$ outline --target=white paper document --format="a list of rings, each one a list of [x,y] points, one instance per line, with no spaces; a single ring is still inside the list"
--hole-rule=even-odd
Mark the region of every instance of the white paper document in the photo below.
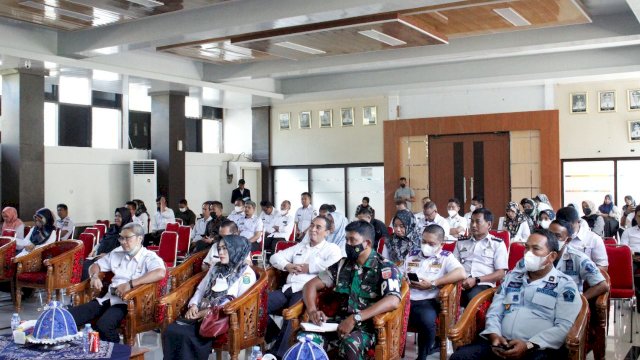
[[[304,331],[315,332],[336,332],[339,324],[337,323],[329,323],[325,322],[321,325],[319,326],[312,323],[306,323],[302,322],[301,325]]]

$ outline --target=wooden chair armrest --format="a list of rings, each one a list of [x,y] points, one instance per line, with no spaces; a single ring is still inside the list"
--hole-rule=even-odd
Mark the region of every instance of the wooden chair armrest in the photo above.
[[[271,266],[265,270],[267,275],[268,283],[268,287],[270,290],[274,290],[278,289],[278,272],[279,270]]]
[[[187,305],[195,292],[198,285],[206,275],[206,272],[200,272],[189,279],[177,288],[173,289],[172,292],[159,299],[159,304],[166,305],[167,309],[163,323],[161,324],[163,329],[167,326],[175,321],[182,313],[183,307]]]
[[[299,319],[303,314],[305,310],[305,308],[303,300],[299,300],[298,302],[282,311],[282,315],[284,320],[290,320]]]
[[[480,305],[486,301],[491,301],[496,290],[494,287],[481,292],[470,301],[457,323],[449,329],[448,334],[449,337],[456,347],[468,344],[474,339],[477,332],[476,325],[476,320],[477,310]]]
[[[140,297],[145,295],[150,292],[154,292],[157,284],[155,283],[147,283],[149,284],[145,284],[139,285],[129,290],[123,295],[122,299],[123,301],[134,300]]]
[[[582,302],[581,309],[573,325],[569,331],[566,338],[565,342],[567,347],[570,351],[575,351],[581,347],[581,346],[585,346],[586,333],[589,321],[589,307],[588,303],[586,299],[583,295],[580,295]]]
[[[17,273],[28,272],[33,272],[41,270],[42,264],[42,252],[43,248],[36,249],[29,253],[13,259],[13,262],[17,264]]]

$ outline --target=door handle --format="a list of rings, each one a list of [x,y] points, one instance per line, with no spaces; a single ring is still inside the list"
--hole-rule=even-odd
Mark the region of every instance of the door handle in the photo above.
[[[466,201],[466,179],[467,178],[463,177],[463,204],[466,203],[467,199]]]
[[[472,177],[470,177],[470,194],[472,200],[474,196],[474,178]]]

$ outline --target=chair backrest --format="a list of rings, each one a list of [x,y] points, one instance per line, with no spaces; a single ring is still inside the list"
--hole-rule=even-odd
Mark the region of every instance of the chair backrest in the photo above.
[[[175,267],[176,265],[177,256],[178,236],[177,232],[169,231],[164,231],[161,236],[160,241],[158,253],[159,257],[170,267]]]
[[[22,235],[26,238],[31,229],[31,227],[30,226],[26,226],[25,224],[24,229],[24,235]]]
[[[614,237],[605,237],[603,240],[605,245],[617,245],[617,241],[616,240]]]
[[[85,228],[84,233],[88,233],[94,235],[94,246],[96,246],[99,242],[100,241],[99,236],[99,231],[97,228],[93,227],[88,227],[90,228]]]
[[[16,233],[16,230],[14,229],[4,229],[6,230],[2,230],[2,232],[1,236],[4,237],[15,237]]]
[[[178,253],[182,254],[186,254],[188,252],[190,243],[191,233],[192,230],[190,226],[185,226],[181,225],[178,229],[177,234],[178,232]]]
[[[505,244],[507,250],[509,250],[510,246],[510,235],[509,231],[503,230],[490,230],[489,233],[494,236],[503,240]]]
[[[102,223],[96,223],[93,227],[99,230],[98,238],[98,242],[102,240],[102,239],[106,233],[107,229],[107,225],[106,225]]]
[[[613,295],[614,290],[627,289],[625,290],[634,289],[634,278],[633,274],[632,251],[627,245],[610,245],[605,247],[608,256],[609,264],[609,272],[611,283],[611,292]]]
[[[298,243],[294,241],[279,241],[276,243],[275,250],[276,254],[278,252],[286,249],[296,245]]]
[[[388,231],[388,235],[391,235],[389,236],[393,235],[394,232],[393,227],[389,226],[387,229]]]
[[[172,222],[174,223],[168,223],[165,230],[168,231],[175,232],[177,233],[180,226],[181,225],[176,222]]]
[[[56,240],[54,241],[58,241],[60,240],[60,236],[61,230],[60,228],[56,228],[55,230],[56,234]]]
[[[265,232],[263,231],[259,240],[258,240],[261,246],[261,250],[253,251],[251,253],[251,259],[254,261],[262,261],[264,266],[264,263],[266,263],[266,256],[264,250],[265,243],[264,239],[265,235]]]
[[[381,255],[384,247],[385,238],[383,237],[382,236],[379,240],[378,244],[377,251]]]
[[[82,241],[84,245],[84,258],[86,258],[92,251],[95,244],[95,235],[90,233],[84,232],[86,233],[83,233],[78,236],[78,240]]]
[[[512,271],[519,261],[523,258],[526,251],[525,244],[520,242],[515,242],[510,244],[508,260],[508,269]]]
[[[180,224],[178,225],[183,225],[184,223],[183,219],[179,218],[175,218],[176,223]]]
[[[110,225],[110,221],[108,220],[96,220],[96,224],[104,224],[106,227],[107,229]]]
[[[453,252],[455,248],[455,246],[457,242],[455,241],[446,241],[443,243],[443,247],[442,249],[446,251]]]
[[[288,240],[291,241],[295,241],[295,235],[297,227],[297,224],[294,223],[294,225],[292,229],[292,231],[290,235]]]
[[[11,237],[6,237],[2,236],[4,237],[0,237],[0,279],[4,280],[9,279],[13,279],[16,267],[13,263],[13,259],[16,254],[16,240]]]

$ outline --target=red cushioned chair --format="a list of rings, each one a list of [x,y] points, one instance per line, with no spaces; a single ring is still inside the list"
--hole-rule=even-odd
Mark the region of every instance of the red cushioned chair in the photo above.
[[[9,282],[12,297],[15,301],[15,296],[14,279],[15,271],[16,267],[12,261],[16,254],[16,241],[11,237],[6,237],[2,236],[4,237],[0,237],[0,282]]]
[[[177,258],[178,236],[177,232],[169,231],[164,231],[161,235],[160,242],[158,246],[148,246],[147,249],[154,251],[158,254],[159,257],[163,259],[167,268],[171,268],[176,266]]]
[[[263,231],[259,240],[261,246],[261,250],[252,251],[251,254],[251,258],[255,265],[256,264],[262,261],[263,267],[265,267],[266,261],[266,255],[264,247],[264,240],[265,232]]]
[[[288,241],[295,241],[295,236],[297,228],[297,224],[294,223],[294,225],[291,233],[289,237]]]
[[[56,290],[56,297],[59,302],[61,299],[61,290],[80,282],[81,277],[84,251],[84,247],[82,242],[77,240],[65,240],[52,243],[36,249],[25,255],[15,258],[14,261],[17,265],[16,276],[16,296],[15,307],[17,312],[20,312],[22,296],[21,291],[22,287],[46,289],[47,293],[47,303],[51,302],[52,294]]]
[[[511,271],[524,256],[526,249],[525,244],[520,242],[515,242],[510,244],[509,252],[508,257],[508,269]]]
[[[23,236],[26,238],[29,233],[31,229],[31,227],[25,225],[24,228]]]
[[[106,234],[107,230],[108,227],[104,224],[100,223],[96,223],[93,227],[99,230],[98,238],[98,242],[101,241],[105,234]]]
[[[299,243],[292,241],[278,241],[276,244],[275,249],[275,253],[286,249],[294,246]]]
[[[108,220],[96,220],[96,224],[103,224],[107,227],[105,228],[109,228],[110,224],[110,221]]]
[[[61,230],[60,228],[56,228],[55,231],[56,235],[55,237],[55,241],[59,241],[60,240],[60,236]]]
[[[4,229],[6,230],[2,230],[2,232],[1,236],[4,237],[15,237],[16,235],[16,230],[12,229]]]
[[[633,330],[633,322],[636,303],[632,256],[632,251],[627,245],[610,245],[605,247],[608,256],[609,264],[608,272],[610,276],[611,283],[610,290],[610,300],[614,301],[630,301],[630,315],[631,319],[630,332],[630,342],[632,342]],[[616,315],[616,308],[614,305],[614,322]]]
[[[383,237],[381,238],[380,238],[377,249],[377,252],[381,255],[384,248],[385,238]]]
[[[178,259],[181,263],[188,255],[189,247],[190,243],[191,233],[192,230],[190,226],[183,226],[181,225],[178,229],[177,233],[178,235],[178,244],[177,253]]]
[[[181,218],[175,218],[176,223],[178,223],[181,227],[184,223],[184,222]]]
[[[394,232],[393,227],[389,227],[387,228],[388,232],[388,235],[391,235],[389,236],[393,235]]]
[[[97,228],[93,227],[88,227],[90,228],[86,228],[83,233],[88,233],[94,235],[95,238],[94,247],[98,245],[101,239],[99,234],[100,234],[99,230]]]
[[[84,232],[86,233],[83,233],[78,236],[78,240],[82,242],[84,246],[84,259],[86,259],[92,252],[94,247],[95,241],[95,235],[88,233]]]
[[[603,240],[605,245],[617,245],[617,240],[613,237],[605,237]]]
[[[490,230],[489,233],[494,236],[503,240],[505,244],[507,250],[509,250],[510,242],[510,235],[509,231],[503,230]]]
[[[180,224],[176,222],[172,222],[174,223],[168,223],[165,230],[168,231],[176,232],[177,233],[180,226]]]

